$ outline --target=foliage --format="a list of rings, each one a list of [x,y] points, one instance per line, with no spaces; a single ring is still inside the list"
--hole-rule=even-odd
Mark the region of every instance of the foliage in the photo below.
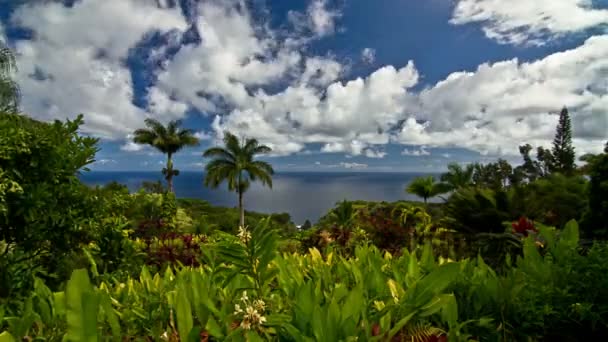
[[[453,191],[473,185],[473,178],[475,167],[472,163],[465,166],[463,166],[457,163],[449,163],[448,166],[448,171],[441,176],[441,180],[446,186],[446,190]]]
[[[586,235],[605,238],[608,236],[608,142],[605,153],[596,156],[589,164],[589,173],[590,181],[588,190],[589,200],[589,207],[583,220],[583,225]]]
[[[509,211],[509,202],[507,193],[501,190],[497,191],[489,189],[479,188],[466,188],[457,191],[451,196],[445,204],[443,209],[445,214],[444,222],[447,227],[459,231],[467,233],[477,233],[486,232],[501,233],[504,231],[503,222],[512,220]]]
[[[575,151],[572,145],[572,135],[571,122],[568,110],[565,106],[561,111],[550,157],[552,159],[550,164],[551,168],[551,172],[555,172],[570,175],[576,170],[575,159]]]
[[[181,124],[181,120],[176,120],[169,122],[166,126],[154,119],[149,118],[145,120],[147,128],[143,129],[139,129],[135,131],[133,141],[138,144],[146,144],[151,146],[163,153],[167,155],[167,163],[162,172],[167,182],[167,187],[169,192],[173,192],[173,177],[179,175],[179,170],[173,168],[172,156],[187,146],[197,146],[200,142],[194,135],[194,131],[190,129],[184,129],[180,128]]]
[[[428,199],[449,191],[444,184],[437,182],[433,176],[428,176],[426,177],[420,177],[415,179],[410,183],[406,189],[407,192],[415,195],[419,197],[423,198],[425,205]]]
[[[0,237],[8,246],[7,251],[14,250],[27,251],[27,257],[19,259],[32,267],[43,266],[50,274],[57,269],[58,261],[74,250],[79,248],[80,244],[88,242],[92,239],[99,214],[95,197],[77,178],[78,172],[93,161],[97,140],[93,138],[79,136],[77,132],[83,121],[81,115],[74,121],[61,122],[57,121],[52,124],[38,122],[22,116],[5,114],[0,116],[0,161]],[[7,253],[0,254],[0,258],[8,257]]]
[[[229,191],[235,191],[238,195],[238,205],[240,212],[240,226],[245,227],[245,210],[243,204],[243,195],[248,189],[252,182],[259,181],[264,185],[272,187],[272,176],[274,173],[272,166],[267,162],[253,159],[258,155],[271,153],[271,149],[268,146],[259,144],[256,138],[249,138],[240,142],[236,136],[228,132],[224,132],[224,147],[213,147],[206,150],[203,155],[206,158],[211,158],[205,168],[206,172],[204,184],[211,187],[216,188],[225,181],[228,185]]]

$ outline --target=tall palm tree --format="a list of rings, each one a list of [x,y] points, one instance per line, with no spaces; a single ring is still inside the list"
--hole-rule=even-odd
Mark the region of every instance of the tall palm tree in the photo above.
[[[10,76],[13,71],[16,70],[16,64],[13,52],[0,41],[0,112],[7,113],[15,112],[18,110],[20,99],[20,92],[17,83],[12,80]]]
[[[237,192],[238,196],[238,204],[240,212],[240,226],[245,227],[244,217],[243,195],[248,189],[251,183],[258,180],[263,184],[272,188],[272,176],[275,172],[269,163],[263,161],[255,160],[256,155],[269,153],[272,150],[268,146],[262,145],[255,139],[251,138],[241,141],[233,134],[226,132],[224,136],[224,147],[213,147],[208,149],[204,152],[203,157],[212,159],[206,166],[206,176],[204,182],[206,186],[216,188],[225,181],[228,183],[228,190]]]
[[[463,166],[457,163],[450,163],[448,166],[448,172],[443,174],[441,177],[441,180],[445,185],[446,190],[452,191],[472,185],[473,183],[474,165],[470,164],[463,167]]]
[[[189,129],[184,129],[180,128],[181,124],[181,120],[175,120],[170,122],[165,126],[156,120],[149,118],[144,121],[148,128],[135,130],[133,141],[138,144],[146,144],[151,146],[163,153],[167,155],[167,165],[162,171],[167,183],[168,190],[173,193],[173,177],[179,175],[179,170],[173,168],[172,156],[186,146],[195,146],[199,144],[199,140],[194,135],[194,131]]]
[[[416,178],[410,183],[406,189],[407,192],[418,196],[423,198],[425,205],[428,199],[436,196],[440,194],[448,192],[448,190],[443,183],[438,183],[432,175],[427,177],[420,177]]]

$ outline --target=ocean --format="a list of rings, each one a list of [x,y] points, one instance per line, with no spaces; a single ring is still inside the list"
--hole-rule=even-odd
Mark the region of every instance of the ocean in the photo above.
[[[416,177],[429,174],[411,173],[383,173],[327,172],[323,173],[307,172],[278,173],[273,176],[273,189],[263,187],[258,183],[254,183],[244,197],[245,206],[247,210],[265,213],[275,213],[286,212],[290,214],[294,223],[301,224],[307,219],[314,223],[338,202],[342,200],[392,201],[403,200],[421,200],[415,196],[405,192],[406,185]],[[203,172],[182,172],[174,180],[174,188],[177,197],[203,199],[216,206],[233,207],[237,206],[237,194],[228,191],[225,184],[216,190],[203,186]],[[106,184],[113,181],[126,185],[132,191],[138,191],[143,181],[164,181],[160,172],[93,172],[83,172],[80,178],[86,184],[93,186]]]

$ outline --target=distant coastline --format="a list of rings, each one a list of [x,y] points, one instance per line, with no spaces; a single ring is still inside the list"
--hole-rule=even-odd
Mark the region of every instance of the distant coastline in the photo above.
[[[414,178],[423,175],[439,175],[431,173],[397,172],[368,172],[358,171],[307,172],[299,171],[277,172],[273,179],[273,189],[264,188],[255,183],[246,195],[246,209],[264,213],[279,213],[286,212],[290,214],[294,223],[300,225],[306,220],[316,221],[338,202],[344,199],[351,200],[382,201],[392,202],[399,200],[420,200],[414,196],[405,192],[406,185]],[[224,187],[213,190],[203,186],[203,171],[183,171],[174,181],[177,198],[186,198],[203,199],[216,206],[232,207],[236,206],[236,194],[227,191]],[[93,186],[106,184],[113,181],[126,185],[132,191],[136,191],[144,181],[163,181],[162,174],[158,171],[91,171],[82,173],[80,177],[85,184]]]

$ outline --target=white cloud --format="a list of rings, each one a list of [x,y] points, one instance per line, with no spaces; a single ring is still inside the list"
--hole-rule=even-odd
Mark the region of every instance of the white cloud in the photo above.
[[[123,151],[130,152],[135,152],[140,151],[144,149],[144,145],[137,144],[131,141],[127,141],[119,148]]]
[[[81,113],[86,113],[84,131],[106,138],[120,138],[140,125],[147,113],[132,104],[133,92],[130,71],[123,63],[129,52],[149,31],[185,30],[186,24],[178,9],[160,9],[153,2],[137,0],[108,0],[104,1],[82,0],[69,7],[54,1],[19,7],[11,17],[15,24],[34,31],[33,40],[20,40],[16,42],[19,70],[16,81],[20,84],[23,95],[23,110],[35,118],[45,120],[72,118]]]
[[[408,156],[417,156],[415,157],[422,156],[427,156],[431,155],[431,152],[427,150],[425,146],[420,146],[420,148],[418,149],[404,149],[401,153],[401,155]]]
[[[376,56],[376,50],[371,48],[364,48],[361,53],[361,59],[364,63],[368,64],[372,64],[375,62]]]
[[[608,10],[593,8],[593,0],[458,0],[450,23],[458,25],[476,22],[481,24],[486,36],[501,43],[516,44],[530,44],[541,45],[547,40],[553,39],[567,34],[579,32],[602,25],[608,24]]]
[[[335,21],[343,14],[338,10],[329,8],[327,0],[312,0],[309,5],[305,13],[294,11],[289,11],[288,16],[289,21],[294,25],[297,31],[310,31],[317,38],[329,35],[335,33]]]
[[[194,136],[198,139],[202,141],[210,140],[214,137],[213,136],[211,133],[204,131],[198,131],[200,132],[195,132]],[[196,152],[198,156],[198,154],[200,152]]]
[[[537,61],[520,63],[517,59],[490,64],[482,64],[476,71],[454,73],[435,85],[422,91],[419,95],[419,122],[411,116],[403,125],[396,140],[404,144],[438,146],[459,146],[484,153],[517,154],[517,145],[526,142],[536,145],[549,145],[554,134],[558,115],[550,114],[560,110],[564,105],[570,108],[573,125],[574,142],[580,153],[598,151],[608,136],[608,85],[605,71],[608,64],[608,35],[593,37],[577,48],[551,55]]]

